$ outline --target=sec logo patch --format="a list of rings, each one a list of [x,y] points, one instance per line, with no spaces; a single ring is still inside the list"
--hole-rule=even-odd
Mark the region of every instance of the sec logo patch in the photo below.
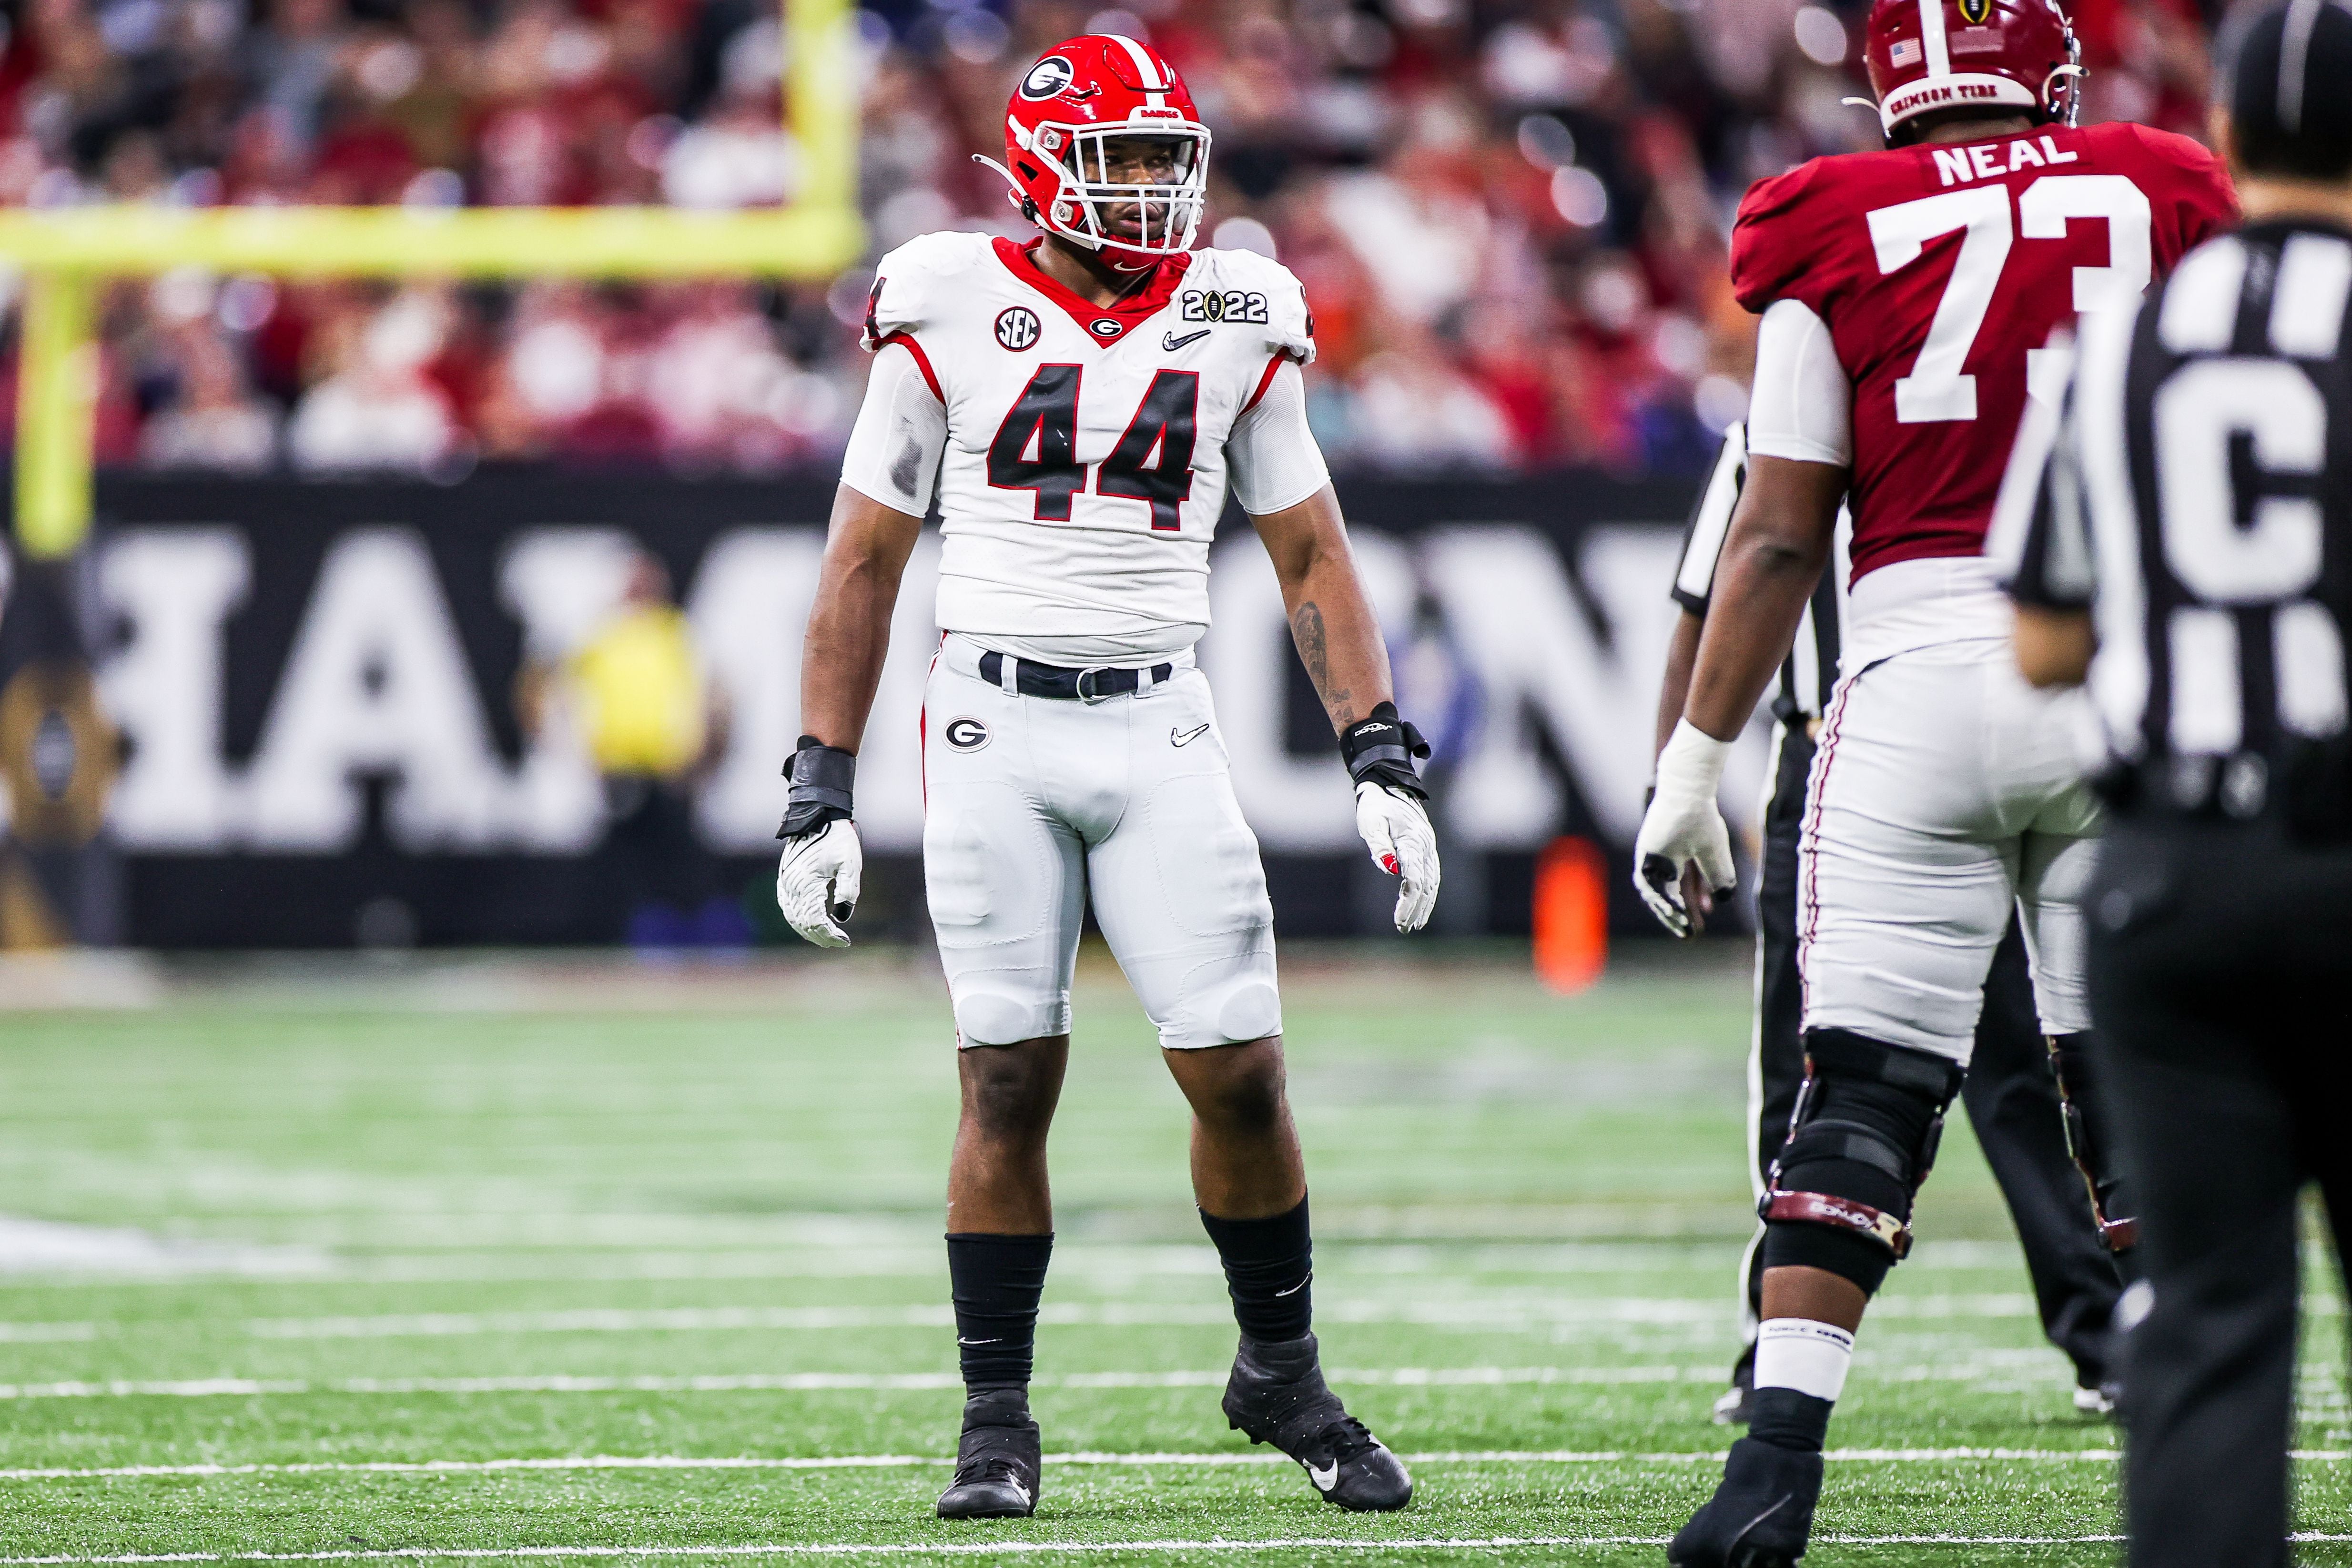
[[[973,752],[984,747],[991,740],[991,732],[983,722],[972,716],[960,716],[949,720],[941,730],[942,738],[949,747],[961,752]]]
[[[1042,324],[1037,315],[1026,308],[1014,306],[1001,312],[994,322],[994,336],[1002,347],[1010,351],[1024,351],[1034,346],[1042,335]]]

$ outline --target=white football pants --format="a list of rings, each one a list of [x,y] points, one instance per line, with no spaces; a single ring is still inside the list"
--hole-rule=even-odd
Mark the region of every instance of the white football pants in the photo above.
[[[1915,650],[1873,663],[1840,682],[1824,719],[1800,845],[1799,934],[1807,1028],[1836,1027],[1968,1064],[1990,964],[2013,904],[2022,918],[2041,1024],[2047,1034],[2086,1030],[2084,902],[2102,809],[2083,778],[2067,695],[2036,691],[2022,679],[2007,642],[1973,641]]]
[[[962,1045],[1000,1045],[1069,1031],[1072,975],[1086,901],[1166,1049],[1193,1049],[1257,1040],[1281,1032],[1270,903],[1255,840],[1239,810],[1206,680],[1185,654],[1165,683],[1096,703],[1019,695],[980,678],[978,644],[950,633],[929,675],[924,709],[925,864],[928,900]]]

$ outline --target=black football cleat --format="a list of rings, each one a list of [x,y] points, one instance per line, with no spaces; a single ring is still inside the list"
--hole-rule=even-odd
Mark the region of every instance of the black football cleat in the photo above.
[[[1713,1497],[1675,1536],[1665,1552],[1670,1568],[1793,1568],[1806,1553],[1824,1467],[1821,1454],[1785,1448],[1749,1437],[1737,1439],[1728,1452],[1724,1477]]]
[[[1387,1511],[1403,1508],[1412,1500],[1412,1481],[1402,1462],[1348,1412],[1325,1382],[1318,1364],[1317,1339],[1312,1333],[1293,1342],[1260,1342],[1243,1337],[1222,1405],[1231,1425],[1255,1443],[1270,1444],[1300,1464],[1325,1500],[1351,1511]]]
[[[1029,1414],[1024,1397],[1018,1394],[988,1394],[968,1400],[953,1481],[938,1500],[937,1512],[941,1519],[1027,1518],[1034,1512],[1041,1479],[1041,1438],[1038,1426]]]

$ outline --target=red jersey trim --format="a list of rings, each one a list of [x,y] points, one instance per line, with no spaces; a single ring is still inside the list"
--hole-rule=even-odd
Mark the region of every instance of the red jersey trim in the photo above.
[[[1246,414],[1256,406],[1269,388],[1279,369],[1286,360],[1293,357],[1290,350],[1285,349],[1276,350],[1271,357],[1255,388],[1240,410],[1240,414]]]
[[[909,350],[929,388],[944,406],[946,402],[941,385],[925,351],[911,333],[900,329],[884,337],[877,342],[876,352],[893,344],[902,345]]]
[[[1000,235],[992,242],[996,256],[1015,278],[1054,303],[1087,331],[1090,341],[1103,341],[1091,330],[1092,322],[1108,317],[1129,329],[1161,310],[1171,298],[1192,258],[1190,253],[1178,253],[1164,258],[1154,269],[1144,287],[1107,306],[1095,305],[1038,269],[1032,254],[1042,242],[1042,236],[1024,246]]]

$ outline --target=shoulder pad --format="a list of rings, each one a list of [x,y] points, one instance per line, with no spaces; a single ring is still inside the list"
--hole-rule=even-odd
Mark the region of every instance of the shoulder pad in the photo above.
[[[1823,238],[1818,214],[1809,210],[1827,182],[1828,159],[1814,159],[1780,175],[1754,183],[1743,197],[1736,218],[1730,250],[1730,275],[1736,298],[1745,308],[1759,314],[1775,301],[1790,294],[1798,278],[1821,260]]]
[[[869,296],[861,344],[872,352],[896,334],[915,332],[930,323],[936,303],[947,297],[943,289],[958,276],[986,258],[991,242],[989,235],[957,232],[936,232],[913,238],[886,255],[877,265]]]
[[[1202,286],[1237,289],[1264,296],[1265,309],[1265,328],[1268,351],[1288,354],[1302,365],[1313,362],[1316,352],[1313,319],[1301,282],[1286,266],[1253,251],[1220,249],[1198,253],[1212,264],[1203,269]]]
[[[2224,164],[2210,149],[2186,136],[2127,121],[2115,121],[2088,128],[2088,134],[2105,153],[2124,151],[2139,160],[2139,183],[2150,199],[2156,219],[2159,271],[2165,267],[2168,250],[2175,256],[2236,225],[2240,214],[2236,190]]]

